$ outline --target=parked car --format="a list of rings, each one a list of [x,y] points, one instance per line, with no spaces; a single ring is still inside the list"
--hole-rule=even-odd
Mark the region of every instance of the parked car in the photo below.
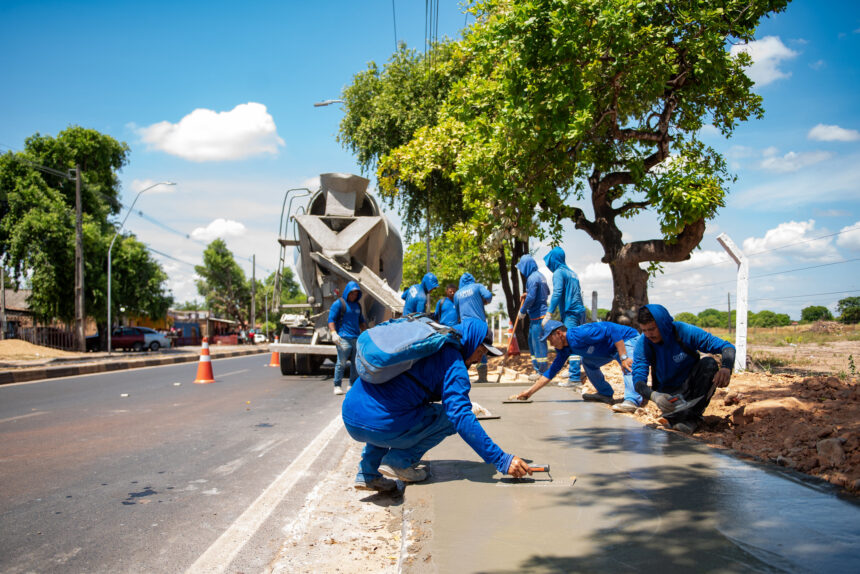
[[[136,351],[141,351],[145,349],[156,351],[163,347],[170,348],[170,342],[168,338],[154,330],[146,327],[122,327],[114,330],[112,334],[112,340],[111,345],[113,349],[130,349]]]
[[[266,343],[267,341],[265,334],[257,332],[258,333],[254,333],[254,337],[253,341],[255,344]]]

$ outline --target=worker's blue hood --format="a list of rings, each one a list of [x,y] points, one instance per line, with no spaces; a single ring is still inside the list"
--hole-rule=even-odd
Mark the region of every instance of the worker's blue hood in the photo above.
[[[438,287],[439,283],[437,277],[432,273],[426,273],[422,279],[421,283],[425,291],[428,292]]]
[[[362,292],[360,287],[357,282],[353,281],[349,281],[344,289],[342,297],[343,297],[344,301],[348,301],[348,296],[351,292],[356,291],[358,292],[358,297],[356,301],[360,300],[362,296]]]
[[[468,285],[475,283],[475,278],[469,273],[467,272],[462,274],[459,283],[459,288],[461,289]]]
[[[484,341],[487,337],[489,331],[487,323],[479,319],[471,318],[466,318],[452,328],[461,335],[460,341],[462,346],[463,357],[469,358]]]
[[[532,256],[528,254],[522,256],[518,263],[516,265],[517,268],[524,277],[527,278],[533,273],[538,271],[538,267],[537,264]]]
[[[673,324],[674,320],[665,307],[658,304],[649,304],[645,306],[653,316],[660,332],[663,342],[674,341],[674,328]]]
[[[544,258],[545,263],[551,272],[555,272],[558,268],[566,267],[565,254],[563,248],[556,246]]]

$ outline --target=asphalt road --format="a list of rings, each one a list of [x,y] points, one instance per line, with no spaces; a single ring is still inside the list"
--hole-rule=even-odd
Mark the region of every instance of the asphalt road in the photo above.
[[[265,367],[266,354],[213,361],[216,384],[192,384],[198,364],[193,363],[52,380],[0,387],[0,572],[118,572],[253,571],[264,568],[283,540],[283,521],[300,506],[326,467],[349,442],[337,419],[342,398],[332,395],[330,377],[283,377],[278,369]]]

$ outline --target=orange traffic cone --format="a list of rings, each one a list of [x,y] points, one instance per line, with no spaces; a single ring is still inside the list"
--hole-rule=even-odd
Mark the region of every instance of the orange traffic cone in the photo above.
[[[270,363],[266,366],[271,367],[280,367],[280,364],[279,353],[275,351],[273,351],[271,356]]]
[[[208,336],[203,338],[201,353],[198,365],[197,375],[193,383],[198,383],[202,384],[215,382],[214,377],[209,350]]]
[[[507,350],[507,355],[512,356],[519,355],[521,352],[518,343],[517,338],[515,333],[513,333],[513,329],[508,329],[508,336],[510,337],[510,341]]]

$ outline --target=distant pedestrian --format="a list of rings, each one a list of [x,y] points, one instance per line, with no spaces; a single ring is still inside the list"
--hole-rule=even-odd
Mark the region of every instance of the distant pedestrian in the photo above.
[[[553,289],[547,313],[543,320],[545,324],[557,308],[562,322],[569,331],[585,323],[586,313],[582,300],[580,285],[577,275],[566,265],[564,250],[560,247],[555,247],[545,256],[544,260],[549,270],[553,272]],[[573,387],[581,387],[581,357],[577,354],[571,354],[569,361],[569,372],[568,381],[561,382],[558,386]]]
[[[483,284],[477,283],[472,275],[467,272],[462,274],[459,283],[459,288],[454,297],[454,304],[460,322],[467,318],[474,318],[486,322],[485,305],[491,302],[492,294]],[[478,383],[488,383],[487,375],[488,367],[486,354],[477,366]]]
[[[356,342],[359,335],[367,326],[359,301],[362,295],[359,285],[354,281],[350,281],[345,287],[342,297],[338,298],[331,306],[328,317],[328,325],[331,337],[337,348],[337,360],[334,373],[334,395],[340,395],[344,394],[342,387],[343,373],[347,362],[350,362],[350,386],[357,379],[357,369],[355,365],[356,347]]]
[[[456,287],[453,283],[446,286],[446,292],[444,297],[438,301],[433,316],[434,321],[443,325],[450,326],[454,326],[459,322],[457,313],[454,302],[454,298],[456,291]]]
[[[423,313],[427,312],[427,306],[430,292],[439,286],[437,277],[432,273],[426,273],[421,282],[411,286],[402,293],[401,298],[405,301],[404,306],[403,315],[415,313]]]
[[[636,391],[646,399],[652,400],[663,413],[663,418],[671,428],[690,435],[697,430],[702,420],[702,416],[717,387],[725,387],[729,384],[736,355],[735,347],[730,343],[716,337],[697,327],[673,319],[666,308],[661,305],[649,304],[640,308],[637,317],[643,335],[637,343],[634,356],[633,377]],[[721,366],[711,357],[700,358],[699,351],[711,354],[721,354]],[[693,401],[698,401],[689,408],[675,412],[679,406]],[[648,386],[649,370],[652,384]]]
[[[530,321],[528,336],[529,347],[532,358],[532,365],[536,372],[529,377],[534,383],[548,367],[547,353],[548,349],[545,340],[541,340],[542,327],[541,322],[548,313],[547,299],[549,294],[549,288],[545,278],[540,272],[534,259],[531,255],[525,254],[516,265],[525,281],[525,292],[521,298],[521,305],[518,315],[520,322],[527,314]]]

